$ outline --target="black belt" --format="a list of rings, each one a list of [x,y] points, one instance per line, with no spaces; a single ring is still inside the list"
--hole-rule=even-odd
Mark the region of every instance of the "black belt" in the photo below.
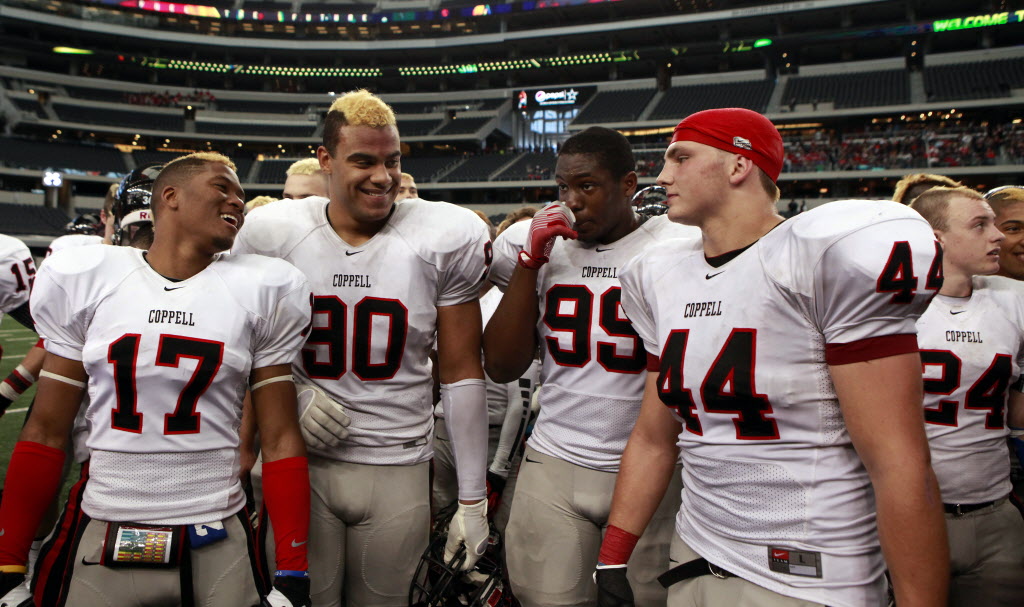
[[[997,503],[995,501],[989,501],[989,502],[974,504],[943,504],[946,513],[956,516],[961,516],[971,512],[992,506]]]
[[[709,562],[703,558],[699,558],[674,567],[661,575],[657,579],[660,584],[666,588],[685,580],[698,577],[705,575],[713,575],[718,578],[723,579],[737,576]]]

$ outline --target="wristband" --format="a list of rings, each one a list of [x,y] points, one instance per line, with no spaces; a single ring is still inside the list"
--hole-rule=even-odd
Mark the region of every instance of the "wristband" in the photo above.
[[[640,537],[613,525],[609,525],[600,549],[598,561],[603,567],[616,566],[625,566],[629,559]]]
[[[275,577],[284,577],[305,578],[309,578],[308,571],[290,570],[275,570]]]

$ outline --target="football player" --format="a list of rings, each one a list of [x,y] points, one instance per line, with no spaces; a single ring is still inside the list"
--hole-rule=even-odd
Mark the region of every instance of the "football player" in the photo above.
[[[992,190],[986,193],[985,197],[996,214],[996,227],[1006,236],[1000,246],[1000,264],[999,275],[1018,280],[1024,280],[1024,187],[1016,186],[1003,186]]]
[[[79,215],[65,226],[65,234],[54,239],[47,250],[46,257],[61,248],[103,243],[103,234],[105,226],[98,215],[89,213]]]
[[[459,506],[449,530],[448,559],[464,543],[469,554],[466,565],[471,568],[486,546],[489,532],[486,517],[487,418],[480,350],[481,319],[477,297],[491,249],[486,229],[471,211],[451,205],[410,200],[394,204],[400,180],[400,142],[394,114],[382,100],[365,91],[353,91],[337,99],[328,112],[318,159],[329,180],[330,199],[314,197],[262,207],[250,213],[234,249],[284,258],[306,273],[314,290],[314,324],[294,372],[309,391],[300,420],[310,451],[310,477],[313,488],[310,557],[313,602],[319,607],[349,605],[405,606],[418,558],[426,548],[430,523],[429,461],[432,454],[432,381],[429,357],[436,335],[442,403],[456,458]]]
[[[0,274],[0,320],[6,312],[25,327],[34,330],[29,304],[29,297],[36,275],[36,269],[32,255],[27,246],[20,239],[0,234],[0,266],[8,269]]]
[[[978,605],[1004,606],[1019,605],[1024,589],[1024,520],[1007,498],[1011,488],[1005,442],[1010,431],[1003,418],[1024,415],[1024,398],[1019,381],[1024,354],[1024,285],[1006,277],[990,276],[999,270],[999,246],[1004,237],[995,225],[995,213],[981,195],[969,188],[936,187],[917,197],[911,206],[929,221],[943,249],[943,286],[917,323],[925,381],[924,413],[934,468],[944,504],[952,571],[949,605]]]
[[[641,225],[630,203],[637,186],[633,153],[626,138],[614,130],[594,126],[569,138],[560,149],[554,173],[560,200],[537,213],[530,221],[511,225],[496,242],[490,279],[505,291],[484,333],[486,373],[498,382],[518,379],[533,361],[538,345],[545,350],[540,377],[540,414],[526,448],[507,529],[506,556],[513,593],[524,606],[580,605],[593,603],[597,592],[589,574],[598,560],[598,551],[607,519],[622,450],[639,410],[647,355],[640,340],[621,314],[618,272],[623,263],[658,240],[690,234],[695,230],[659,218]],[[633,563],[633,573],[643,605],[664,604],[665,591],[654,581],[667,560],[672,517],[679,499],[678,481],[674,495],[668,496]]]
[[[921,405],[922,377],[914,324],[941,285],[941,258],[931,228],[917,213],[902,206],[868,201],[832,202],[783,222],[776,208],[784,152],[780,133],[764,116],[746,109],[726,108],[695,113],[677,125],[657,184],[666,188],[669,219],[701,228],[702,241],[670,241],[653,246],[622,269],[622,306],[651,355],[640,416],[625,451],[596,577],[602,606],[634,604],[624,571],[631,548],[659,504],[681,452],[684,488],[671,551],[672,569],[662,577],[670,606],[884,605],[888,564],[899,605],[944,605],[949,574],[947,545],[937,484],[930,465]]]
[[[901,204],[910,205],[914,199],[926,191],[934,187],[957,187],[963,184],[943,175],[922,173],[907,174],[897,182],[892,200]]]
[[[408,198],[418,198],[418,188],[412,175],[408,173],[402,172],[398,191],[395,202],[399,202]]]
[[[307,158],[293,163],[286,171],[287,176],[282,195],[282,199],[299,199],[313,196],[326,197],[328,192],[327,178],[321,168],[318,158]]]
[[[245,204],[245,213],[248,214],[252,210],[278,200],[278,199],[268,196],[256,196]]]
[[[309,604],[306,553],[309,487],[304,447],[297,422],[290,370],[310,321],[310,290],[303,274],[279,260],[217,253],[229,249],[242,222],[242,188],[228,158],[203,152],[169,162],[154,182],[153,212],[160,217],[149,252],[127,247],[84,247],[55,253],[42,267],[32,301],[47,351],[35,404],[12,455],[0,515],[0,593],[22,591],[26,553],[43,510],[58,492],[66,442],[87,385],[91,398],[88,406],[90,459],[87,479],[69,499],[72,506],[41,553],[33,584],[35,605],[97,605],[200,604],[232,606],[256,604],[265,588],[238,479],[238,432],[243,392],[249,382],[259,427],[263,430],[265,500],[278,532],[278,570],[265,606],[292,607]]]

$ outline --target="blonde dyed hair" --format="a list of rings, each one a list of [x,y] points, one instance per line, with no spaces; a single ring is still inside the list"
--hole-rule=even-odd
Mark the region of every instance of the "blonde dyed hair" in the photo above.
[[[179,183],[185,179],[189,179],[204,170],[208,164],[222,164],[237,173],[237,167],[227,156],[214,152],[195,152],[172,160],[163,167],[154,182],[152,189],[152,198],[151,209],[155,219],[158,212],[158,207],[162,200],[160,193],[168,183]]]
[[[962,183],[944,175],[923,173],[907,174],[897,182],[892,200],[905,205],[909,205],[919,196],[931,188],[938,187],[954,188],[962,186]]]
[[[269,196],[262,195],[264,196],[256,196],[245,204],[244,212],[247,213],[254,209],[268,204],[272,202],[275,202],[279,199]]]
[[[377,96],[364,89],[359,89],[345,94],[334,101],[327,112],[323,132],[323,145],[332,157],[340,139],[340,129],[345,126],[364,126],[375,128],[397,127],[397,123],[393,109]]]
[[[286,174],[288,176],[296,175],[303,176],[323,174],[318,159],[314,157],[300,160],[295,162],[287,169]]]

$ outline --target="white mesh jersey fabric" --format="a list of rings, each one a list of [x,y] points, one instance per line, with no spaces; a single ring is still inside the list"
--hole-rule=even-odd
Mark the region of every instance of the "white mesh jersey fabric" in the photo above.
[[[285,259],[306,273],[315,296],[313,327],[294,370],[297,380],[315,383],[350,410],[352,420],[348,442],[329,452],[316,452],[323,457],[366,464],[415,464],[431,458],[428,436],[432,427],[431,372],[428,356],[433,347],[437,325],[437,307],[475,301],[486,269],[486,246],[489,242],[485,225],[472,212],[449,204],[414,200],[397,205],[384,228],[366,243],[354,248],[341,239],[326,220],[327,199],[314,197],[255,209],[248,217],[235,243],[235,252],[252,252]]]
[[[67,248],[72,248],[81,246],[98,245],[103,243],[103,236],[80,234],[68,234],[59,237],[53,240],[47,250],[47,256]]]
[[[149,517],[183,519],[195,515],[201,519],[226,507],[228,489],[211,484],[203,490],[189,489],[186,480],[176,483],[174,477],[195,452],[222,453],[211,459],[198,459],[197,470],[187,471],[201,481],[236,478],[242,397],[255,360],[270,364],[290,364],[300,347],[310,316],[308,287],[302,274],[283,261],[251,256],[219,255],[211,265],[190,279],[176,282],[165,279],[150,268],[139,250],[119,247],[82,247],[53,254],[41,270],[31,306],[47,351],[82,361],[89,378],[85,418],[90,451],[107,453],[106,459],[93,459],[91,473],[95,511],[110,514],[122,504]],[[147,471],[147,465],[164,465],[173,459],[175,465]]]
[[[925,290],[926,275],[935,255],[934,237],[926,222],[903,207],[866,201],[831,203],[781,224],[744,252],[718,268],[708,264],[698,243],[679,241],[658,244],[629,264],[622,274],[623,305],[650,350],[659,354],[664,371],[660,386],[671,402],[693,412],[679,437],[685,489],[676,527],[681,537],[705,558],[755,583],[796,598],[833,605],[879,604],[884,587],[870,482],[846,432],[826,362],[826,345],[910,332],[934,291]],[[895,241],[908,241],[918,282],[911,303],[892,304],[892,294],[875,291]],[[768,565],[771,546],[822,553],[822,578],[804,577],[772,571]]]
[[[974,278],[974,291],[969,299],[937,297],[917,323],[924,367],[926,426],[935,471],[945,503],[981,503],[1004,498],[1010,491],[1010,469],[1006,451],[1007,426],[1005,420],[1008,391],[1020,375],[1024,354],[1024,286],[1011,279],[993,276]]]
[[[619,270],[628,261],[659,240],[694,236],[693,228],[672,223],[662,216],[647,222],[625,237],[607,245],[557,239],[550,255],[550,261],[540,269],[538,279],[539,318],[537,330],[543,355],[540,381],[543,386],[539,398],[541,411],[529,444],[540,452],[589,468],[604,471],[617,471],[623,449],[637,417],[646,373],[646,353],[619,305],[620,287]],[[506,285],[529,224],[523,221],[510,227],[497,241],[491,279],[499,285]]]
[[[17,308],[29,300],[29,291],[31,287],[31,280],[35,272],[34,261],[28,248],[20,239],[0,234],[0,267],[5,268],[0,274],[0,320],[4,313]]]

